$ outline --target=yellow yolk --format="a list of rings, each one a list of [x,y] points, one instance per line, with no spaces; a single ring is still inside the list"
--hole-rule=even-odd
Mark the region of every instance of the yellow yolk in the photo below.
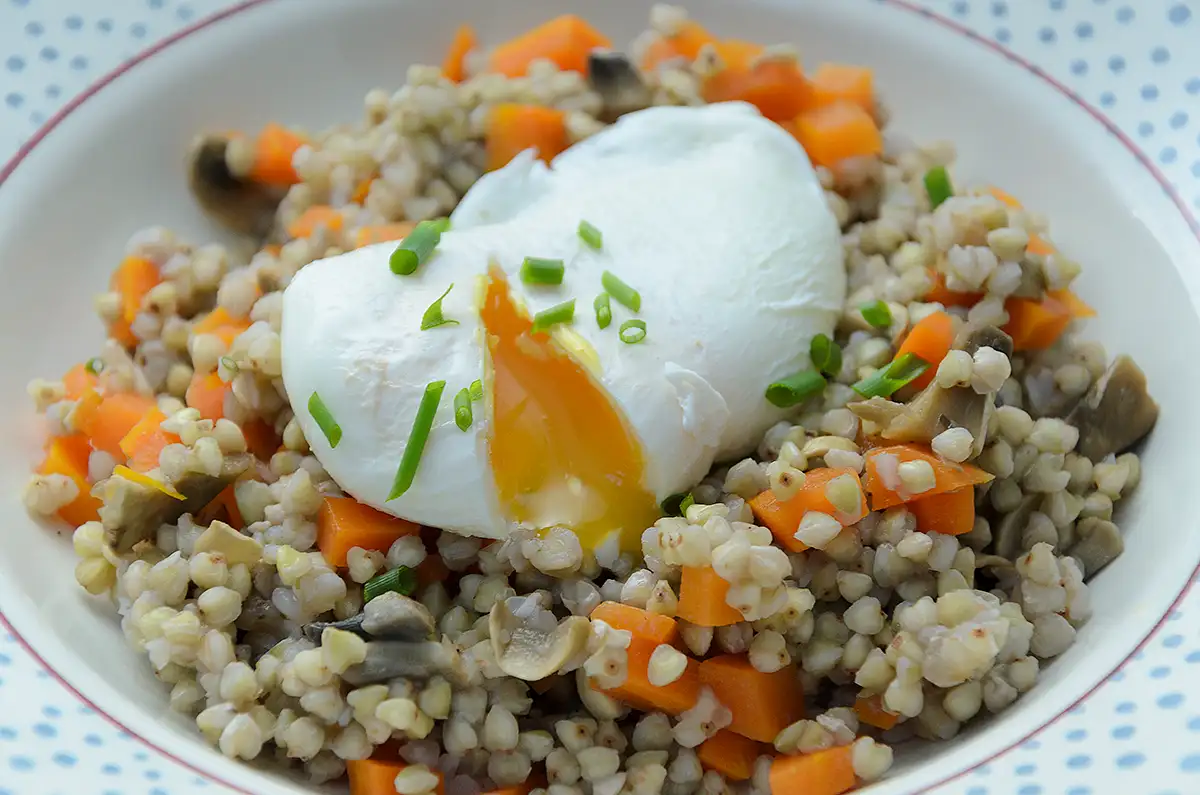
[[[501,506],[510,521],[541,530],[558,524],[573,529],[585,548],[595,548],[614,531],[619,532],[621,550],[638,549],[641,533],[661,515],[653,495],[643,487],[644,458],[639,443],[610,399],[582,365],[566,353],[546,332],[534,332],[531,319],[513,303],[504,274],[495,268],[491,269],[480,314],[486,333],[490,380],[489,398],[492,421],[489,427],[488,454]]]

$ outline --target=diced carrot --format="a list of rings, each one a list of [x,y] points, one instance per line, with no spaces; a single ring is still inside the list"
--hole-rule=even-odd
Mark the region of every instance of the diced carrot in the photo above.
[[[954,340],[954,323],[949,314],[939,311],[924,317],[911,328],[898,349],[896,358],[910,352],[930,364],[929,368],[919,377],[911,382],[916,389],[922,389],[932,382],[938,367],[952,347]]]
[[[775,121],[790,121],[811,104],[811,87],[798,63],[776,59],[756,60],[762,52],[762,47],[734,40],[717,44],[717,51],[726,65],[702,82],[701,91],[706,101],[711,103],[741,100],[756,106],[765,117]]]
[[[242,430],[250,453],[261,460],[268,462],[280,446],[280,440],[273,426],[261,419],[256,418],[247,422],[242,423]]]
[[[1002,328],[1013,340],[1013,346],[1016,351],[1043,350],[1050,347],[1058,340],[1069,325],[1073,317],[1072,309],[1065,303],[1048,294],[1040,300],[1021,298],[1010,298],[1005,301],[1005,309],[1009,316],[1009,321]]]
[[[254,161],[249,175],[251,180],[259,183],[284,187],[299,183],[300,179],[292,164],[295,153],[306,142],[301,136],[275,123],[270,123],[263,128],[256,139]]]
[[[835,517],[845,527],[861,520],[868,513],[865,496],[859,476],[853,469],[822,467],[806,472],[803,486],[790,499],[781,502],[769,488],[749,501],[757,522],[770,529],[780,545],[791,551],[801,552],[809,547],[794,537],[805,512],[818,511]],[[852,513],[843,513],[837,510],[826,495],[826,488],[830,481],[844,475],[852,478],[860,492],[860,507]]]
[[[307,238],[314,234],[319,228],[325,228],[328,232],[337,233],[342,229],[345,219],[341,212],[332,206],[324,205],[314,205],[306,210],[286,227],[289,234],[292,238]]]
[[[347,561],[347,554],[350,549],[357,546],[365,550],[387,552],[394,541],[402,536],[420,534],[420,525],[380,512],[349,497],[325,497],[318,519],[318,547],[331,566],[344,567]]]
[[[595,48],[609,49],[612,42],[577,15],[567,14],[555,18],[513,39],[494,48],[489,59],[489,70],[510,77],[524,77],[531,62],[540,59],[547,59],[564,71],[574,71],[586,74],[588,69],[588,56]]]
[[[351,195],[349,200],[353,203],[361,205],[365,202],[375,178],[370,177],[360,181]]]
[[[564,112],[556,109],[532,105],[510,104],[498,104],[490,110],[486,126],[485,146],[489,171],[501,168],[524,150],[532,148],[537,149],[537,156],[548,163],[568,146]]]
[[[448,79],[456,83],[461,82],[466,78],[466,58],[478,45],[478,40],[474,28],[469,25],[464,24],[457,29],[442,65],[442,73]]]
[[[223,341],[226,347],[232,345],[234,339],[249,328],[252,322],[247,318],[235,318],[223,307],[218,306],[203,318],[192,325],[192,334],[203,334],[216,336]]]
[[[833,168],[842,161],[852,157],[865,157],[879,155],[882,151],[882,135],[873,117],[859,106],[848,102],[838,102],[833,104],[804,111],[795,118],[793,132],[815,165]]]
[[[220,493],[198,512],[195,523],[199,526],[207,526],[214,520],[220,520],[239,530],[243,528],[245,524],[236,500],[235,485],[229,484]]]
[[[700,663],[700,683],[711,688],[717,700],[732,711],[733,718],[728,730],[748,738],[762,742],[772,742],[780,731],[804,716],[803,694],[795,664],[790,664],[773,673],[763,673],[754,668],[745,654],[715,656]]]
[[[681,59],[689,63],[695,60],[704,45],[716,43],[716,39],[700,24],[692,20],[686,20],[672,36],[659,36],[649,43],[642,57],[641,66],[644,71],[651,71],[664,62],[676,59]]]
[[[118,342],[126,348],[135,348],[140,340],[133,334],[130,322],[125,320],[123,316],[117,318],[107,325],[107,331],[108,337]]]
[[[899,722],[900,716],[887,711],[883,706],[881,695],[873,695],[871,696],[861,696],[856,699],[854,710],[860,721],[866,724],[886,731],[892,728]]]
[[[994,186],[987,188],[987,192],[1010,209],[1023,209],[1022,203],[1010,194]]]
[[[947,535],[961,535],[971,531],[974,527],[975,513],[975,497],[974,486],[960,489],[913,500],[906,505],[915,516],[918,530],[925,532],[935,532]]]
[[[186,405],[199,411],[202,418],[216,421],[224,416],[224,403],[226,395],[231,388],[231,384],[222,381],[216,372],[205,374],[195,373],[185,395]]]
[[[73,420],[75,428],[87,436],[87,431],[95,422],[97,412],[104,399],[97,389],[89,389],[79,398],[73,411]]]
[[[414,223],[406,221],[386,224],[362,226],[355,230],[354,237],[355,248],[358,248],[377,243],[403,240],[415,227]]]
[[[482,795],[527,795],[534,789],[543,788],[547,785],[546,777],[539,771],[535,769],[527,778],[524,782],[516,785],[490,790]]]
[[[436,582],[445,582],[449,577],[450,571],[438,554],[430,554],[417,566],[416,571],[418,586],[424,588]]]
[[[155,403],[152,398],[130,393],[117,393],[102,399],[94,410],[88,410],[81,418],[77,408],[75,420],[77,428],[89,438],[94,448],[108,453],[122,462],[125,457],[120,445],[121,441]]]
[[[127,323],[131,323],[136,318],[146,294],[162,281],[159,267],[147,259],[127,255],[113,273],[109,288],[120,296],[122,319]]]
[[[841,795],[855,788],[857,782],[852,762],[852,748],[848,744],[797,756],[778,756],[771,767],[769,779],[771,795],[789,795],[802,793],[806,795]]]
[[[932,268],[927,268],[934,285],[924,296],[924,301],[939,303],[946,307],[971,307],[983,297],[982,293],[959,292],[950,290],[946,285],[945,274]]]
[[[1026,247],[1027,252],[1039,255],[1043,257],[1057,252],[1056,247],[1043,237],[1035,233],[1029,234],[1029,242]]]
[[[699,663],[689,658],[684,673],[676,680],[664,686],[657,686],[650,683],[648,673],[651,656],[659,644],[646,638],[634,635],[627,650],[627,675],[625,681],[618,687],[603,691],[608,695],[639,710],[646,711],[661,711],[671,715],[676,715],[693,707],[700,697]]]
[[[390,761],[375,759],[348,760],[346,765],[351,795],[396,795],[395,777],[408,766],[406,762]],[[438,770],[432,769],[433,774],[439,777],[435,795],[444,795],[444,777]]]
[[[1069,289],[1047,291],[1046,295],[1063,304],[1075,319],[1094,317],[1098,314],[1094,308],[1087,304]]]
[[[740,612],[726,603],[726,596],[729,589],[729,583],[720,577],[710,565],[705,567],[683,567],[677,616],[699,626],[715,627],[735,624],[744,620]]]
[[[128,466],[135,471],[148,471],[158,466],[160,452],[167,445],[180,442],[180,436],[163,430],[159,425],[168,418],[156,405],[147,410],[141,419],[121,440],[120,447],[126,458]]]
[[[79,491],[78,497],[58,510],[57,515],[69,524],[75,527],[99,518],[98,510],[102,502],[90,494],[91,485],[88,481],[88,463],[91,450],[87,438],[80,434],[65,437],[54,437],[48,446],[46,456],[38,471],[42,474],[56,474],[66,476],[74,482]]]
[[[79,400],[87,391],[92,390],[98,385],[98,377],[87,370],[87,366],[81,363],[74,366],[67,371],[63,378],[66,398],[72,400]]]
[[[675,644],[679,637],[677,623],[672,618],[618,602],[606,601],[597,606],[588,617],[592,620],[602,620],[614,629],[630,631],[634,636],[645,638],[657,644]]]
[[[696,750],[700,762],[706,770],[715,770],[721,774],[729,781],[746,781],[752,777],[755,763],[758,757],[773,751],[770,747],[740,735],[724,728],[711,738],[702,743]]]
[[[864,483],[869,496],[872,510],[880,510],[907,502],[915,498],[925,498],[987,482],[993,479],[992,475],[971,464],[957,464],[946,461],[934,455],[927,446],[915,444],[902,444],[874,448],[867,452]],[[887,487],[879,473],[878,463],[880,455],[892,455],[901,463],[918,460],[928,461],[934,470],[936,486],[917,495],[903,495]]]
[[[278,257],[282,250],[282,245],[275,243],[269,243],[262,246],[260,252],[268,254],[274,257]]]
[[[874,99],[873,72],[869,67],[826,62],[819,65],[811,77],[811,102],[814,107],[830,105],[843,101],[857,105],[869,113],[874,113]]]

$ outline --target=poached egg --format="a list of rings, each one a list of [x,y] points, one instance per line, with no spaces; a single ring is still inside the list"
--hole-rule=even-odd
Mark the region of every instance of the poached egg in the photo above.
[[[806,154],[790,135],[745,103],[727,103],[696,108],[662,107],[635,112],[560,155],[547,167],[529,151],[482,179],[464,196],[432,256],[411,276],[398,276],[388,268],[394,242],[371,246],[312,263],[298,273],[285,291],[282,338],[284,385],[312,450],[333,478],[360,502],[411,521],[469,535],[503,539],[514,527],[568,526],[593,549],[616,531],[623,549],[636,548],[642,531],[659,517],[659,501],[698,482],[716,461],[745,454],[785,412],[764,399],[767,384],[807,367],[811,338],[832,332],[846,293],[839,229]],[[410,489],[395,499],[387,499],[427,384],[442,379],[447,385]],[[592,307],[606,270],[639,292],[638,313],[612,299],[612,324],[601,330]],[[525,285],[519,274],[525,257],[561,259],[566,269],[560,286]],[[480,378],[485,398],[473,404],[473,422],[465,432],[455,424],[453,396]],[[333,449],[306,407],[315,391],[344,432]],[[574,322],[534,332],[533,314],[574,298]],[[623,342],[617,328],[632,317],[645,321],[646,337],[633,345]],[[423,313],[442,295],[442,315],[452,323],[421,331]],[[581,220],[601,231],[603,244],[595,250],[580,238]]]

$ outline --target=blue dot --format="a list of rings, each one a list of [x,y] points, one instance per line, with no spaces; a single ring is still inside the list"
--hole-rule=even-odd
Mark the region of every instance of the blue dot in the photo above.
[[[1137,708],[1135,702],[1122,702],[1117,704],[1115,708],[1116,712],[1120,714],[1129,714],[1135,712]]]
[[[24,101],[23,95],[14,93],[10,93],[5,96],[5,101],[8,106],[14,108],[20,107]]]
[[[1200,651],[1192,651],[1185,658],[1186,663],[1200,663]],[[1183,122],[1178,126],[1182,126],[1187,121],[1186,114],[1176,114],[1183,116]]]
[[[1187,724],[1188,731],[1200,731],[1200,716],[1197,716],[1190,719]]]
[[[102,19],[96,22],[96,28],[102,32],[108,33],[112,31],[114,26],[112,19]]]
[[[62,716],[61,710],[53,706],[47,706],[43,708],[42,712],[47,718],[56,719]]]
[[[49,674],[46,670],[42,669],[35,670],[35,677],[39,679],[45,679],[49,678]]]
[[[120,767],[116,765],[110,764],[106,764],[101,767],[101,772],[106,775],[119,775],[121,771]]]
[[[102,739],[98,736],[94,734],[89,734],[84,737],[84,741],[87,745],[95,747],[97,746],[101,746],[103,743]]]
[[[87,68],[88,62],[86,58],[82,56],[74,56],[70,62],[70,68],[76,70],[83,70]]]
[[[1114,739],[1122,740],[1127,739],[1135,734],[1135,727],[1130,725],[1123,725],[1113,729],[1111,733]]]
[[[1132,21],[1135,15],[1134,9],[1128,6],[1124,6],[1116,11],[1116,20],[1122,24],[1127,24]]]
[[[1187,773],[1200,772],[1200,754],[1192,754],[1181,759],[1180,768],[1182,771]]]
[[[1163,640],[1163,646],[1167,648],[1175,648],[1182,644],[1183,640],[1183,636],[1179,635],[1171,635]],[[1171,117],[1170,123],[1172,127],[1183,126],[1175,124],[1175,118],[1180,114],[1178,113]],[[1184,120],[1186,123],[1186,115]]]
[[[1190,94],[1200,94],[1200,77],[1193,77],[1188,80],[1185,85],[1185,90]]]
[[[1040,785],[1036,784],[1028,784],[1018,789],[1018,795],[1041,795],[1042,789]]]
[[[1177,150],[1173,147],[1167,146],[1159,153],[1159,161],[1165,165],[1173,164],[1177,158]]]
[[[14,740],[17,736],[17,732],[13,729],[9,727],[0,727],[0,739],[7,740]]]
[[[1036,765],[1030,764],[1024,764],[1016,767],[1014,772],[1018,775],[1022,776],[1031,775],[1037,771]]]
[[[1049,27],[1044,27],[1039,30],[1038,35],[1039,40],[1047,44],[1051,44],[1055,42],[1057,38],[1057,35],[1054,29]]]
[[[973,787],[968,790],[966,795],[989,795],[987,787]]]
[[[1152,101],[1157,99],[1159,95],[1158,87],[1152,84],[1143,85],[1140,91],[1143,100]]]
[[[6,666],[10,664],[12,659],[7,656],[8,655],[0,654],[0,666]]]
[[[151,789],[149,795],[170,795],[166,791],[160,788],[156,787]]]
[[[1182,616],[1182,612],[1178,610],[1174,610],[1169,614],[1168,619],[1170,621],[1175,621],[1179,620]]]
[[[1080,742],[1087,738],[1088,734],[1086,730],[1080,729],[1075,729],[1066,733],[1065,737],[1070,742]]]
[[[70,30],[78,30],[82,28],[83,24],[83,20],[77,15],[73,15],[66,18],[64,21],[64,26]]]
[[[1109,677],[1110,681],[1115,682],[1119,682],[1123,681],[1126,677],[1125,670],[1118,670]]]
[[[1131,752],[1118,757],[1115,761],[1118,768],[1123,769],[1131,769],[1141,766],[1146,760],[1145,755],[1139,752]]]
[[[1092,758],[1087,755],[1073,755],[1067,759],[1066,763],[1069,768],[1076,769],[1081,769],[1089,767],[1092,763]]]
[[[58,52],[56,48],[48,46],[42,48],[39,53],[40,56],[43,60],[52,62],[58,59]]]
[[[1121,73],[1125,68],[1125,60],[1122,56],[1114,55],[1109,58],[1108,65],[1110,70],[1115,73]]]
[[[130,28],[130,34],[136,38],[142,38],[147,34],[147,29],[145,25],[140,23],[135,23]]]
[[[1072,73],[1078,76],[1081,76],[1086,74],[1088,70],[1088,66],[1087,62],[1081,59],[1076,59],[1071,62],[1070,67]]]
[[[1022,744],[1021,747],[1023,750],[1027,750],[1034,751],[1038,750],[1042,747],[1040,742],[1035,739],[1031,739]]]
[[[1066,795],[1092,795],[1092,791],[1090,787],[1084,786],[1077,787],[1074,787],[1067,791]]]
[[[1185,24],[1191,18],[1191,11],[1186,5],[1180,4],[1169,9],[1168,14],[1168,21],[1177,26]]]
[[[25,59],[17,55],[11,55],[4,63],[4,67],[11,72],[18,72],[25,68]]]
[[[1003,18],[1007,16],[1008,12],[1008,8],[1006,2],[993,2],[991,6],[991,11],[992,15],[998,18]]]
[[[57,736],[58,732],[54,726],[44,723],[37,723],[32,728],[34,734],[44,738],[53,738]]]
[[[1100,96],[1099,101],[1103,107],[1112,107],[1116,102],[1116,98],[1112,91],[1104,91]]]
[[[1075,28],[1075,35],[1081,39],[1091,39],[1094,33],[1094,28],[1092,24],[1088,22],[1080,22]]]
[[[1168,49],[1159,45],[1151,51],[1151,59],[1154,64],[1162,64],[1168,62],[1170,59],[1170,53]]]
[[[1162,695],[1156,702],[1159,707],[1163,709],[1173,709],[1178,707],[1184,700],[1184,696],[1179,692]]]
[[[56,764],[63,767],[74,767],[78,761],[76,757],[72,754],[64,752],[60,752],[52,755],[52,761]]]
[[[29,758],[21,756],[12,756],[9,761],[10,766],[15,770],[22,771],[27,771],[31,770],[35,767],[35,763]]]
[[[148,760],[148,754],[140,751],[134,754],[134,759],[140,762],[144,762]]]
[[[53,84],[46,87],[45,91],[47,98],[57,98],[61,93],[61,87]]]
[[[1066,4],[1065,0],[1050,0],[1049,5],[1050,9],[1056,11],[1060,11],[1064,9]]]
[[[995,29],[995,39],[1001,43],[1008,43],[1011,39],[1011,33],[1009,29],[1004,27]]]
[[[80,705],[77,709],[80,715],[85,715],[85,716],[94,714],[94,710],[90,707],[85,705]]]
[[[1139,123],[1137,130],[1138,134],[1144,137],[1148,137],[1154,134],[1154,127],[1152,123],[1146,121]]]
[[[1192,163],[1191,169],[1191,173],[1196,177],[1200,177],[1200,161]]]
[[[161,773],[156,770],[147,770],[144,774],[145,778],[151,781],[156,781],[161,778]]]
[[[1150,671],[1149,676],[1154,679],[1161,679],[1166,678],[1171,674],[1171,669],[1166,666],[1159,666],[1154,668]],[[1167,148],[1174,153],[1174,149]]]
[[[1174,129],[1179,129],[1183,127],[1188,123],[1189,117],[1187,113],[1183,111],[1177,111],[1169,118],[1169,125]],[[1164,641],[1164,645],[1170,648],[1176,648],[1182,641],[1182,636],[1171,636]]]
[[[147,3],[150,8],[157,10],[163,8],[164,4],[164,0],[147,0]]]
[[[187,21],[194,16],[194,11],[188,6],[184,5],[177,8],[176,11],[176,16],[181,20]]]
[[[44,32],[44,28],[39,22],[31,21],[26,24],[24,29],[27,35],[34,36],[39,36]]]

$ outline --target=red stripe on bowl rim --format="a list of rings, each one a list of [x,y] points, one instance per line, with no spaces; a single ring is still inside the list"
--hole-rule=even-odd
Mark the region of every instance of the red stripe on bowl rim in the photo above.
[[[968,38],[1042,80],[1104,127],[1138,162],[1160,186],[1179,212],[1196,238],[1200,243],[1200,220],[1192,214],[1176,190],[1147,154],[1107,116],[1063,83],[1017,53],[955,21],[919,6],[911,0],[878,0],[883,4],[915,14],[948,31]],[[0,188],[36,147],[77,108],[126,73],[175,44],[222,21],[276,0],[243,0],[237,4],[185,27],[145,50],[98,79],[65,105],[40,127],[0,169]],[[1098,683],[1054,716],[987,757],[957,772],[948,775],[912,795],[929,793],[990,763],[1027,741],[1069,713],[1095,693],[1140,652],[1177,609],[1200,576],[1199,561],[1182,589],[1165,612],[1126,657]],[[0,610],[0,625],[5,626],[22,648],[31,656],[61,685],[115,728],[127,734],[149,749],[209,782],[221,785],[240,795],[256,795],[183,759],[129,728],[88,698],[47,662],[43,656],[17,631]]]

